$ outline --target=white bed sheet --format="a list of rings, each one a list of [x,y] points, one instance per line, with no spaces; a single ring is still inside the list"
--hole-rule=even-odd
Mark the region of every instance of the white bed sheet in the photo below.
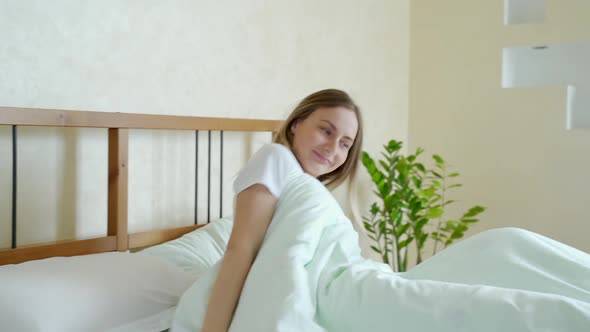
[[[174,315],[176,307],[172,307],[168,309],[156,314],[131,322],[127,324],[112,328],[105,332],[157,332],[166,331],[170,329],[171,325]]]

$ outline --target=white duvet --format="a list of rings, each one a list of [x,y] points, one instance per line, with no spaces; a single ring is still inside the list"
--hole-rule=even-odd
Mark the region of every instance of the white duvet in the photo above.
[[[471,331],[590,331],[590,255],[536,234],[519,229],[501,229],[482,233],[447,249],[407,273],[395,274],[385,265],[362,258],[358,244],[358,235],[329,192],[315,179],[304,173],[291,178],[279,201],[278,206],[259,253],[246,280],[230,329],[234,332],[297,331],[430,331],[444,332]],[[201,277],[184,293],[176,310],[172,332],[200,331],[210,292],[219,267],[219,263]]]

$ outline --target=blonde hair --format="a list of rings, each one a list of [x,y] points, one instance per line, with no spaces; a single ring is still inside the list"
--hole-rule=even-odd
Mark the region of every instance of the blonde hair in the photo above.
[[[337,89],[326,89],[314,93],[304,98],[291,113],[274,137],[273,142],[283,144],[292,150],[293,135],[291,131],[291,127],[295,121],[304,120],[315,111],[320,108],[331,107],[344,107],[354,112],[358,122],[358,129],[357,134],[350,149],[346,160],[342,165],[332,172],[322,175],[317,178],[326,186],[330,188],[335,188],[347,179],[354,180],[358,167],[361,152],[363,137],[363,132],[362,119],[359,107],[355,104],[351,97],[345,92]]]

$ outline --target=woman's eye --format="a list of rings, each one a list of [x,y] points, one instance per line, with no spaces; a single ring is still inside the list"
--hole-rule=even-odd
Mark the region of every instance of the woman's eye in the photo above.
[[[320,128],[320,130],[326,134],[330,135],[328,134],[330,134],[330,130],[325,128]]]

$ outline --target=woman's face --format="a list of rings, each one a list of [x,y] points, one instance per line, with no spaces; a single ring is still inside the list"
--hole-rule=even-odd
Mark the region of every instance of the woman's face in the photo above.
[[[334,107],[319,108],[312,113],[306,118],[302,120],[298,120],[293,123],[290,129],[293,135],[292,149],[297,159],[305,172],[315,177],[332,172],[339,167],[345,162],[358,130],[358,123],[355,112],[345,107],[338,106]]]

